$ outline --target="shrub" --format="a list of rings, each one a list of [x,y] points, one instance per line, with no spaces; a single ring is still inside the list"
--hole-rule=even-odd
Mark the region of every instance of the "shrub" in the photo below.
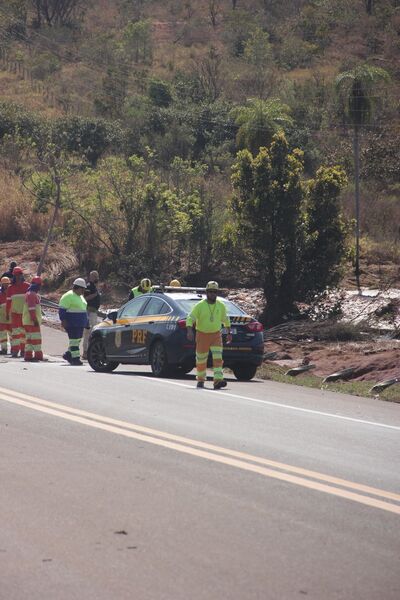
[[[35,56],[31,61],[30,68],[33,77],[37,79],[44,80],[55,73],[61,69],[61,64],[59,58],[52,54],[45,52]]]
[[[152,79],[149,83],[148,89],[148,93],[149,97],[153,103],[157,106],[162,107],[168,107],[172,102],[172,95],[169,83],[156,79]]]

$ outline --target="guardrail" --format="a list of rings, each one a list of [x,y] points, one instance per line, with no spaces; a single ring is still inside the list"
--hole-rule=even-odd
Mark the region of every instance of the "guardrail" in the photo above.
[[[54,301],[44,297],[41,297],[41,306],[48,308],[53,309],[58,311],[59,307],[58,303]],[[98,312],[98,316],[102,317],[100,318],[104,318],[107,316],[107,312],[100,310]]]

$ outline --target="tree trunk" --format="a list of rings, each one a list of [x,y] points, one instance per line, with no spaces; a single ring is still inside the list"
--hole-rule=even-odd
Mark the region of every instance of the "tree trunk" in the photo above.
[[[56,199],[53,214],[49,226],[47,236],[38,267],[37,270],[37,276],[41,275],[43,268],[44,263],[46,258],[54,227],[61,205],[61,182],[59,177],[55,177],[56,189]]]
[[[373,0],[366,0],[366,10],[368,15],[372,15],[373,9],[373,4],[374,4]]]
[[[359,293],[361,292],[360,283],[360,180],[360,160],[359,137],[359,130],[357,125],[354,130],[354,156],[355,178],[355,217],[356,221],[355,232],[356,243],[355,254],[355,269],[356,283]]]

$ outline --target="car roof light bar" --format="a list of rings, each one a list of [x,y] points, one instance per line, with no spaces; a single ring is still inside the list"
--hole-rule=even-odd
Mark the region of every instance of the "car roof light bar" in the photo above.
[[[169,286],[157,285],[158,286],[153,286],[153,290],[156,291],[162,292],[167,291],[172,291],[177,293],[184,292],[201,293],[205,293],[207,288],[203,287],[186,287],[182,286],[182,287]],[[219,287],[218,292],[224,292],[228,291],[228,290],[224,288],[220,288]]]

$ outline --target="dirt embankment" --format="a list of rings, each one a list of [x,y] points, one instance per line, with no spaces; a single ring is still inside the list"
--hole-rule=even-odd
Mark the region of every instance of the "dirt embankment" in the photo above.
[[[55,242],[50,245],[44,268],[42,275],[45,281],[45,287],[49,288],[53,288],[61,283],[67,277],[73,274],[78,270],[78,260],[72,249],[60,242]],[[36,274],[41,255],[43,248],[43,242],[33,242],[18,241],[0,244],[0,268],[2,268],[2,273],[6,271],[11,261],[15,261],[18,265],[22,267],[26,276],[27,280]]]
[[[311,374],[323,377],[351,367],[355,370],[349,379],[352,380],[373,382],[400,377],[400,340],[383,340],[360,342],[324,342],[304,341],[300,342],[284,341],[274,341],[266,343],[266,352],[273,352],[277,353],[271,364],[278,364],[288,369],[304,364],[311,364],[316,365]]]

